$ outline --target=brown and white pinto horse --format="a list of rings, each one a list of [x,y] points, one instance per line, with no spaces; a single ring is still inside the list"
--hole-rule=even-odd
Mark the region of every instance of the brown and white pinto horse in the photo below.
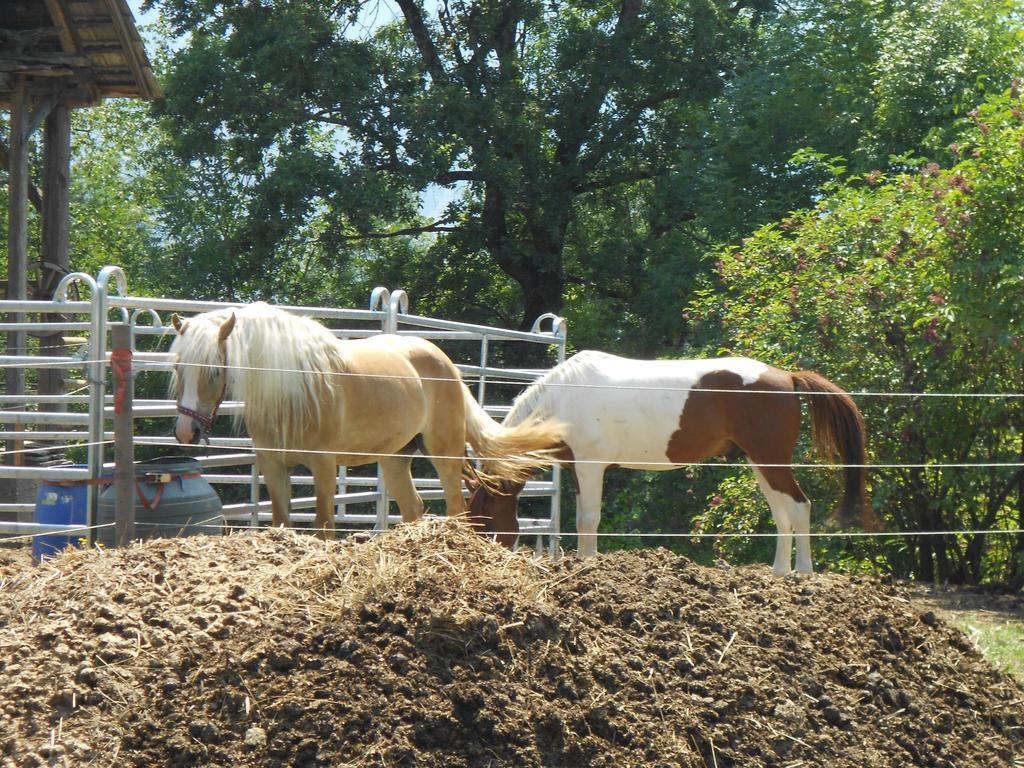
[[[609,466],[646,470],[668,470],[739,450],[749,458],[779,531],[773,571],[780,575],[791,571],[792,541],[796,534],[796,569],[811,573],[810,503],[797,483],[790,465],[802,421],[798,392],[809,393],[813,443],[825,455],[839,454],[845,464],[845,494],[838,512],[845,519],[858,510],[867,526],[871,512],[864,499],[865,441],[863,419],[849,395],[814,371],[786,372],[748,358],[689,360],[631,360],[595,351],[583,351],[559,365],[519,396],[503,423],[508,427],[541,416],[558,420],[566,426],[561,458],[572,465],[577,487],[577,527],[581,557],[597,553],[596,533],[600,522],[603,475]],[[471,518],[480,529],[496,532],[503,544],[514,542],[518,526],[516,516],[517,498],[524,484],[519,481],[505,483],[502,494],[472,485]]]
[[[241,309],[221,309],[184,320],[175,315],[173,322],[178,334],[170,349],[178,356],[173,382],[179,410],[175,434],[180,443],[197,443],[211,424],[223,398],[244,401],[243,420],[253,441],[260,471],[264,475],[271,500],[273,525],[287,525],[290,501],[290,469],[299,463],[312,470],[316,494],[316,527],[326,539],[333,536],[337,466],[379,462],[388,491],[397,500],[404,522],[419,518],[424,507],[411,479],[413,445],[420,443],[439,474],[449,516],[465,512],[461,484],[467,440],[477,454],[488,459],[491,476],[521,483],[535,469],[551,462],[542,452],[561,442],[560,425],[523,420],[514,427],[503,427],[486,414],[466,388],[451,360],[435,345],[419,338],[384,335],[343,342],[317,322],[258,302]]]

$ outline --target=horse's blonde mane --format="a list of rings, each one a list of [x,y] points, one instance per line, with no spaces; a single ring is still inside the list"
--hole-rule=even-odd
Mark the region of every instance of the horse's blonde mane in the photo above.
[[[606,353],[594,350],[584,350],[551,369],[516,398],[510,411],[502,422],[504,426],[514,426],[530,418],[545,418],[551,415],[550,398],[566,394],[566,388],[558,386],[582,383],[590,372],[596,368],[598,362],[609,357]]]
[[[261,442],[270,447],[298,447],[307,428],[320,419],[320,404],[340,383],[340,377],[332,375],[346,370],[341,342],[316,321],[259,302],[237,309],[221,309],[188,318],[184,333],[173,342],[171,349],[188,368],[181,371],[182,376],[201,369],[197,366],[219,366],[218,333],[221,326],[233,312],[237,322],[226,343],[228,370],[225,399],[245,402],[244,412],[235,416],[236,424],[243,419],[251,436],[260,436]]]

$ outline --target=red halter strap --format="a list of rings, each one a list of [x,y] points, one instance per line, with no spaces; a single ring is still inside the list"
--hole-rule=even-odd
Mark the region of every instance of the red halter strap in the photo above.
[[[227,356],[225,351],[223,355],[223,361],[221,365],[222,378],[220,394],[210,414],[203,414],[197,411],[182,405],[179,399],[176,405],[177,411],[183,415],[190,417],[200,425],[200,440],[205,441],[209,446],[209,437],[207,433],[212,427],[219,409],[225,396],[226,388],[227,366]]]
[[[217,410],[219,409],[223,396],[217,402],[211,413],[207,415],[191,409],[184,406],[179,403],[177,405],[177,411],[182,414],[191,418],[200,424],[203,430],[206,431],[210,429],[216,417]]]

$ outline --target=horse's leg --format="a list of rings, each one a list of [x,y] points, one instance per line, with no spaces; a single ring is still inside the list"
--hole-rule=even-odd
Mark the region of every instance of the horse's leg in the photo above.
[[[423,434],[423,446],[439,477],[445,498],[447,517],[463,516],[466,510],[463,494],[462,474],[465,461],[462,457],[465,450],[464,428],[459,428],[455,425],[444,425],[434,424],[431,432]]]
[[[783,575],[791,572],[792,543],[796,534],[796,570],[805,573],[813,572],[810,545],[810,503],[799,487],[789,466],[754,467],[758,482],[770,506],[778,531],[777,547],[773,570],[776,575]]]
[[[603,486],[603,477],[606,467],[599,464],[574,464],[574,470],[578,486],[577,505],[578,556],[589,557],[597,554],[598,548],[596,534],[600,523]]]
[[[287,466],[277,453],[263,453],[257,452],[257,458],[259,470],[263,474],[270,498],[272,509],[272,526],[277,527],[290,525],[289,513],[290,509],[290,474]]]
[[[388,493],[394,498],[399,507],[403,522],[411,522],[417,520],[423,513],[423,502],[416,490],[412,480],[411,471],[412,456],[396,456],[394,457],[380,457],[379,464]]]
[[[466,510],[466,503],[462,493],[462,475],[463,461],[456,459],[436,459],[432,462],[437,472],[444,492],[446,505],[446,513],[448,517],[462,516]]]
[[[307,465],[313,474],[316,500],[315,528],[317,537],[326,540],[330,540],[335,538],[334,496],[337,490],[337,464],[333,455],[323,454],[314,454],[307,461]]]

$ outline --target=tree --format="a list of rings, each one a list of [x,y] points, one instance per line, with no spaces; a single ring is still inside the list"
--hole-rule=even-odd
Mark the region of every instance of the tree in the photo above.
[[[712,106],[713,143],[705,176],[724,215],[708,219],[709,230],[717,241],[740,238],[761,224],[783,218],[789,211],[810,205],[829,178],[819,165],[794,162],[794,154],[804,149],[835,159],[853,174],[904,169],[903,158],[925,157],[938,162],[951,162],[948,146],[964,127],[968,112],[990,95],[1000,93],[1023,65],[1019,4],[984,0],[816,0],[785,3],[780,12],[764,19],[755,43],[738,63],[737,74]]]
[[[446,233],[452,250],[468,260],[482,250],[520,288],[522,323],[562,307],[567,281],[564,249],[578,199],[640,180],[670,178],[688,157],[688,145],[700,139],[707,101],[719,92],[763,11],[770,7],[768,0],[628,0],[596,3],[489,0],[443,3],[432,13],[418,0],[397,0],[397,19],[361,31],[369,15],[385,9],[356,0],[330,4],[309,0],[277,2],[161,0],[175,33],[188,34],[186,45],[172,57],[165,106],[180,155],[190,163],[225,157],[232,175],[250,186],[239,242],[252,249],[268,249],[299,232],[313,216],[326,223],[315,235],[325,252],[340,253],[350,243],[416,233]],[[417,192],[430,184],[445,185],[468,184],[468,193],[432,222],[417,221]],[[686,219],[691,200],[677,195],[673,219]]]

